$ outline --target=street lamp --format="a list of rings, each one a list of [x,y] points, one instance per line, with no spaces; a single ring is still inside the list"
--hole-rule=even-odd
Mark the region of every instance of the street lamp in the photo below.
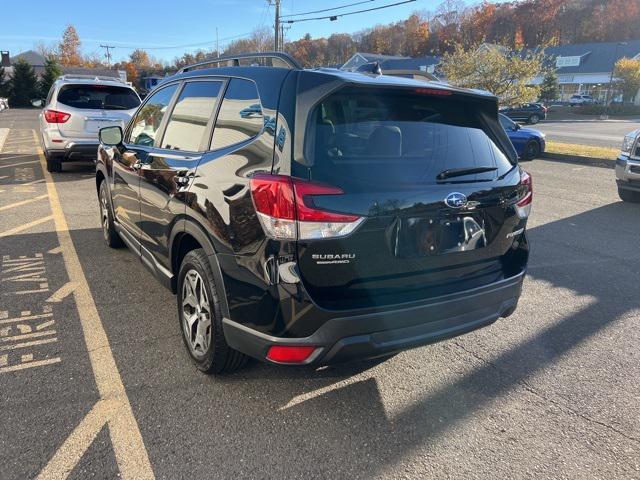
[[[610,76],[605,103],[605,111],[603,116],[608,117],[610,102],[611,91],[614,73],[616,63],[618,59],[618,52],[619,46],[623,46],[627,45],[627,42],[617,42],[616,45],[613,62],[611,70]]]

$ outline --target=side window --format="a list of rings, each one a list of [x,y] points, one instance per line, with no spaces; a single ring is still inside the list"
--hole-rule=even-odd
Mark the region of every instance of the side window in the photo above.
[[[234,78],[230,81],[218,114],[213,134],[212,149],[219,149],[245,141],[259,134],[263,127],[263,117],[261,105],[257,89],[254,83],[247,80]]]
[[[48,93],[45,103],[45,105],[49,105],[51,102],[53,94],[55,90],[55,85],[56,84],[52,85]]]
[[[166,87],[153,94],[136,115],[132,123],[132,126],[126,143],[137,145],[150,146],[154,145],[156,134],[178,85],[174,84]]]
[[[169,119],[161,144],[162,148],[187,151],[199,151],[210,120],[214,112],[222,83],[210,81],[195,81],[186,83],[179,97]]]

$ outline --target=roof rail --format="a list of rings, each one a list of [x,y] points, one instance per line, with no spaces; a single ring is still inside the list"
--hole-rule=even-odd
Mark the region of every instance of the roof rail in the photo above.
[[[122,83],[126,83],[119,77],[115,77],[103,75],[79,74],[66,74],[59,77],[60,79],[65,80],[84,80],[107,81],[112,81]]]
[[[239,60],[244,59],[275,59],[279,60],[289,68],[294,69],[302,69],[301,65],[290,55],[282,52],[259,52],[255,53],[249,53],[223,56],[213,59],[186,66],[178,70],[177,74],[183,73],[200,67],[228,62],[226,66],[240,66]]]

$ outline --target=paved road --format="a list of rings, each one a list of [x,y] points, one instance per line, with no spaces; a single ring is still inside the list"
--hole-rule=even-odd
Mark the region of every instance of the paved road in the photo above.
[[[535,205],[529,229],[532,252],[529,274],[517,313],[487,328],[455,339],[404,353],[382,363],[368,362],[316,371],[275,367],[254,363],[235,375],[216,379],[196,372],[183,348],[175,312],[175,301],[127,250],[109,250],[103,245],[91,166],[76,165],[53,177],[44,176],[33,138],[35,111],[12,111],[0,113],[0,129],[10,127],[0,158],[0,475],[3,480],[32,478],[44,469],[53,478],[68,472],[73,479],[155,476],[159,478],[535,478],[638,478],[640,474],[640,342],[638,285],[640,281],[640,206],[624,204],[617,199],[612,170],[540,161],[527,164],[534,177]]]
[[[640,127],[640,119],[618,120],[611,120],[603,121],[596,119],[588,119],[574,118],[559,120],[553,120],[553,114],[550,120],[545,120],[531,127],[541,131],[547,135],[547,140],[551,140],[565,143],[582,144],[606,147],[619,148],[625,134]]]

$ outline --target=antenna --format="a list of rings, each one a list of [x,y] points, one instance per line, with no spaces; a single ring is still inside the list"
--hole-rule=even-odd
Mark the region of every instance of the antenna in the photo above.
[[[106,50],[105,56],[107,59],[108,66],[111,67],[111,59],[112,55],[110,51],[111,50],[115,49],[117,47],[110,45],[101,45],[103,44],[99,45],[101,48],[105,48]]]

